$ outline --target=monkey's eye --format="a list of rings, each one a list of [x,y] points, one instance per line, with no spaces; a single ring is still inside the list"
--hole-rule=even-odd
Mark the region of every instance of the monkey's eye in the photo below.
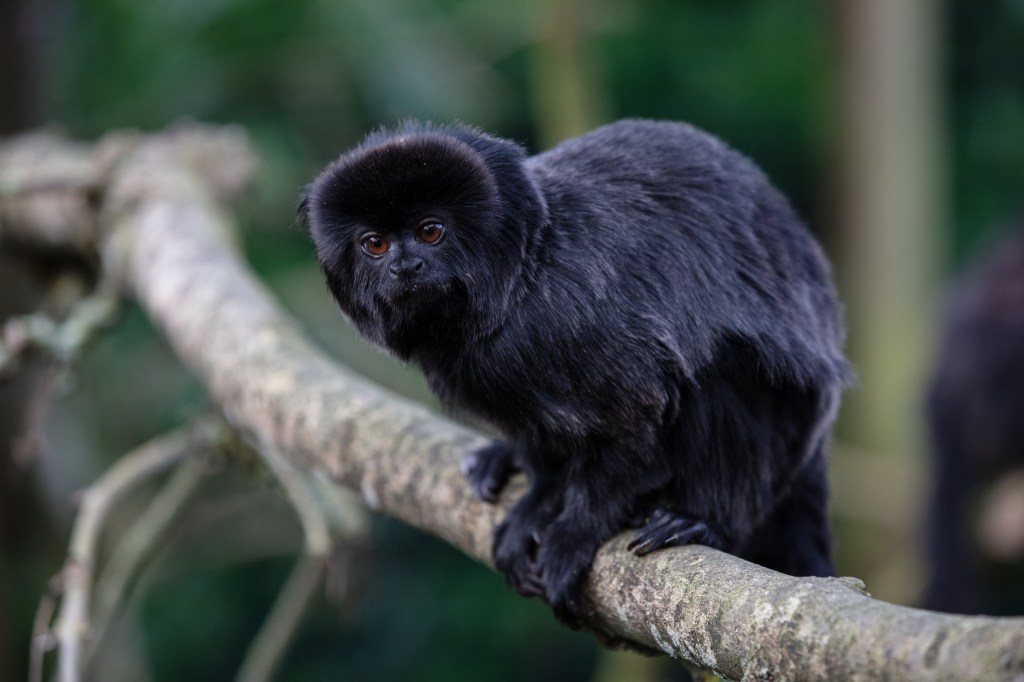
[[[362,238],[361,245],[364,251],[371,256],[378,257],[384,254],[388,250],[390,245],[387,239],[375,233],[368,233]]]
[[[420,223],[416,232],[416,236],[419,241],[429,244],[434,244],[441,240],[445,233],[445,229],[442,223],[433,219],[429,219]]]

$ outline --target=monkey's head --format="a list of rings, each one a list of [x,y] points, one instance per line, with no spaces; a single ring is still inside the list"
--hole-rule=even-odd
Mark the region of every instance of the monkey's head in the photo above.
[[[449,342],[486,334],[503,318],[522,266],[529,236],[543,212],[541,197],[524,170],[525,153],[520,146],[462,127],[437,128],[409,122],[398,130],[373,132],[361,145],[329,164],[310,185],[299,206],[299,215],[305,219],[328,285],[343,311],[354,321],[364,335],[402,357],[431,342]]]

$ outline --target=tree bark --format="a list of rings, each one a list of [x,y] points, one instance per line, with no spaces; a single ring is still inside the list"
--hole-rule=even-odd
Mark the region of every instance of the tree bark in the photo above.
[[[518,480],[495,506],[476,500],[457,470],[461,456],[486,441],[479,435],[373,385],[330,360],[302,337],[297,327],[245,265],[234,245],[234,227],[225,203],[239,188],[237,180],[252,164],[244,136],[234,129],[190,128],[148,138],[125,152],[100,181],[104,188],[100,221],[105,265],[139,301],[234,424],[303,469],[360,492],[369,506],[440,537],[489,566],[493,527],[524,487]],[[1024,677],[1024,618],[951,617],[871,600],[854,579],[792,578],[701,546],[673,548],[640,559],[626,550],[627,533],[605,544],[594,563],[588,589],[595,610],[593,628],[607,638],[623,640],[707,667],[728,678],[748,680],[1009,680]],[[0,188],[7,172],[0,149]]]

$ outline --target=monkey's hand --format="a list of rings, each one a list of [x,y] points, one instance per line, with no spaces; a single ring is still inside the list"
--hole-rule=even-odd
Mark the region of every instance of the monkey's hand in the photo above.
[[[519,458],[515,449],[506,442],[496,441],[490,445],[466,455],[460,463],[460,470],[468,479],[474,493],[483,500],[491,503],[496,502],[500,493],[506,486],[511,475],[521,469]]]

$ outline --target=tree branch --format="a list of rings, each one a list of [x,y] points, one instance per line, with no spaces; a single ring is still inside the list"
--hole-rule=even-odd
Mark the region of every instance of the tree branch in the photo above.
[[[132,291],[234,424],[268,444],[301,470],[358,491],[370,506],[436,535],[490,566],[493,527],[523,488],[519,481],[496,506],[475,499],[457,469],[461,456],[485,442],[481,436],[386,392],[334,363],[307,342],[241,260],[233,244],[234,228],[215,177],[203,174],[215,167],[222,176],[252,166],[238,131],[197,128],[147,138],[111,168],[103,203],[106,258],[126,290]],[[607,543],[597,555],[589,583],[596,630],[709,668],[729,678],[749,680],[888,679],[1010,680],[1024,675],[1024,619],[949,616],[886,604],[869,598],[855,579],[790,578],[705,547],[674,548],[639,558],[625,550],[625,534]]]

